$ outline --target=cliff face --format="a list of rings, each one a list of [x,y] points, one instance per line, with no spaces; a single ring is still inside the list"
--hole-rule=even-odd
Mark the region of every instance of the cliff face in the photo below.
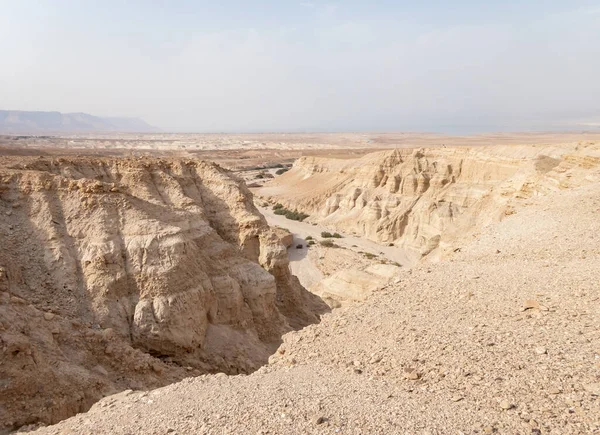
[[[199,161],[184,160],[4,159],[0,173],[0,316],[0,375],[2,390],[0,397],[0,420],[7,428],[37,421],[53,422],[85,409],[103,395],[125,388],[142,388],[164,384],[190,373],[221,371],[228,373],[249,372],[263,364],[279,343],[282,333],[318,321],[318,314],[327,307],[304,289],[289,272],[286,250],[253,205],[247,187],[216,165]]]
[[[378,242],[392,243],[423,256],[433,252],[440,253],[440,247],[452,247],[452,241],[466,233],[472,233],[482,226],[495,221],[512,212],[510,201],[585,182],[583,169],[600,163],[600,146],[579,144],[560,147],[520,146],[399,150],[375,153],[352,161],[310,157],[299,159],[291,170],[276,179],[259,191],[260,195],[311,214],[311,219],[341,231],[356,233]]]

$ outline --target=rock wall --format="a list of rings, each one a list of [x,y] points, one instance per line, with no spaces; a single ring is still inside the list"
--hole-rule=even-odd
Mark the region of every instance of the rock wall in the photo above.
[[[600,146],[592,144],[573,144],[562,146],[515,146],[464,148],[407,149],[373,153],[356,160],[348,160],[307,157],[297,160],[293,168],[258,191],[260,196],[310,214],[309,220],[343,232],[361,235],[378,242],[391,243],[423,256],[433,253],[440,254],[440,248],[454,248],[453,241],[467,233],[471,234],[482,226],[498,220],[512,212],[510,201],[585,182],[585,166],[596,165],[600,162]]]
[[[35,422],[51,423],[85,410],[100,397],[127,388],[147,388],[165,384],[188,375],[207,372],[246,373],[259,368],[278,345],[283,333],[318,321],[318,315],[328,309],[320,300],[305,290],[289,272],[286,250],[253,205],[251,195],[245,185],[215,164],[192,160],[3,158],[0,173],[0,424],[8,429]]]

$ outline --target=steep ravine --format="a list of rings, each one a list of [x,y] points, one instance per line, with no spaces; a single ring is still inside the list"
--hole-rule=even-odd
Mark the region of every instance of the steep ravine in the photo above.
[[[600,150],[597,144],[578,143],[559,146],[516,146],[461,148],[403,149],[373,153],[355,160],[348,160],[308,157],[298,159],[291,170],[258,189],[257,194],[261,197],[310,214],[309,221],[385,244],[393,244],[421,256],[436,258],[459,247],[458,240],[476,232],[484,226],[500,220],[513,212],[512,201],[578,185],[585,182],[585,169],[600,163]]]
[[[245,185],[215,164],[191,160],[138,159],[4,158],[0,164],[0,299],[0,433],[29,423],[53,423],[89,408],[98,398],[127,388],[145,389],[163,385],[190,375],[210,372],[249,373],[264,364],[280,343],[283,333],[317,322],[320,314],[329,310],[320,299],[306,291],[289,271],[286,250],[252,203],[252,197]]]

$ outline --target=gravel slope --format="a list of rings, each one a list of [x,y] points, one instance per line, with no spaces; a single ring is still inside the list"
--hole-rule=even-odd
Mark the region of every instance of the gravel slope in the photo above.
[[[269,365],[248,376],[213,375],[193,378],[150,392],[131,392],[105,398],[88,412],[38,432],[42,434],[126,434],[207,433],[290,434],[307,433],[386,434],[535,433],[576,434],[600,432],[600,184],[596,182],[587,186],[533,199],[501,223],[488,228],[447,261],[403,271],[401,282],[376,293],[367,302],[337,310],[325,316],[321,323],[287,335],[277,353],[271,357]]]

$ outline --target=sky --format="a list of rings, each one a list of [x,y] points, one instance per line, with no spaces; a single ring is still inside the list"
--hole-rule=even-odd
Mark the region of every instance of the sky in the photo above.
[[[97,115],[139,117],[165,131],[190,132],[343,131],[423,131],[453,133],[575,129],[600,129],[600,1],[524,0],[389,1],[247,0],[194,1],[182,0],[0,0],[0,109],[81,112]]]

